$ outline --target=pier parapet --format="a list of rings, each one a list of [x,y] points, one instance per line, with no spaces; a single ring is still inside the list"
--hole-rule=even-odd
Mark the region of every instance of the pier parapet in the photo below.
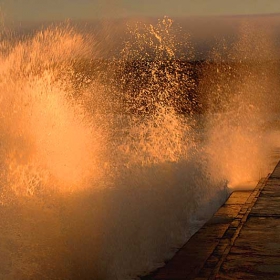
[[[191,279],[199,280],[214,279],[280,279],[280,161],[272,173],[266,178],[260,180],[255,189],[248,191],[237,191],[233,192],[227,201],[205,225],[195,234],[190,239],[165,266],[159,269],[150,275],[142,278],[144,280],[168,280]]]

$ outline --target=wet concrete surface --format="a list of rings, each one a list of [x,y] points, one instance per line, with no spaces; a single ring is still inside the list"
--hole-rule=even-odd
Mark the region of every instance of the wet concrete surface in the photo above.
[[[141,279],[146,280],[168,280],[191,279],[199,280],[216,279],[280,279],[280,161],[270,176],[261,180],[253,191],[239,191],[233,192],[227,201],[205,225],[195,234],[191,238],[166,265],[149,275]]]

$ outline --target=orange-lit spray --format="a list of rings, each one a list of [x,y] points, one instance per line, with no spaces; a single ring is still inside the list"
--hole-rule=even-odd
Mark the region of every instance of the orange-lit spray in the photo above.
[[[192,109],[197,105],[196,96],[188,94],[196,87],[190,63],[186,62],[182,71],[182,60],[192,60],[194,51],[190,45],[188,36],[180,36],[172,20],[165,18],[154,24],[139,24],[130,30],[129,37],[118,59],[98,61],[95,56],[98,44],[88,36],[80,34],[68,27],[52,27],[18,42],[12,42],[2,39],[0,51],[0,162],[1,166],[0,175],[0,279],[14,280],[33,279],[71,280],[82,279],[132,279],[155,268],[174,253],[173,248],[179,248],[228,196],[226,180],[234,184],[254,178],[256,172],[245,172],[255,159],[263,158],[263,146],[256,142],[255,132],[259,127],[259,120],[263,115],[257,99],[251,100],[251,93],[256,90],[255,83],[259,76],[250,70],[242,72],[246,80],[240,89],[238,84],[224,82],[230,72],[222,68],[228,66],[217,58],[219,66],[207,70],[201,83],[201,95],[206,98],[208,109],[200,115]],[[229,54],[239,54],[234,49]],[[249,124],[251,131],[246,130]]]

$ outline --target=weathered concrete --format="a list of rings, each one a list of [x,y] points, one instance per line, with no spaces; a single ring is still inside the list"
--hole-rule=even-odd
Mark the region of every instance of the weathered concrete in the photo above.
[[[143,280],[159,279],[164,280],[195,279],[195,280],[218,279],[280,279],[280,161],[272,174],[267,178],[260,181],[255,189],[251,191],[237,191],[233,193],[228,200],[217,212],[210,221],[205,224],[178,252],[166,265],[150,275],[143,278]]]

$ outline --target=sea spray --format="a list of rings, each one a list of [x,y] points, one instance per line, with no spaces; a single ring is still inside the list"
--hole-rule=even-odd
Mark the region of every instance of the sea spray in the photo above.
[[[228,148],[215,141],[218,131],[215,117],[213,122],[204,121],[204,116],[199,115],[199,102],[191,63],[184,61],[193,57],[193,50],[188,40],[176,35],[178,31],[170,19],[164,18],[154,25],[138,24],[137,28],[130,27],[131,37],[126,43],[118,60],[102,61],[96,59],[95,54],[98,50],[98,43],[89,35],[80,34],[68,26],[52,27],[18,42],[2,41],[1,50],[0,86],[1,92],[0,152],[1,168],[1,222],[0,279],[133,279],[162,265],[205,221],[227,197],[226,180],[231,180],[224,168],[221,175],[217,159],[227,162],[225,158],[220,157],[220,150]]]
[[[31,40],[20,42],[0,57],[3,61],[1,69],[1,89],[2,97],[1,101],[2,137],[1,157],[3,162],[7,162],[3,170],[2,179],[4,186],[6,178],[9,182],[16,180],[13,188],[16,192],[31,193],[33,187],[36,192],[36,187],[29,184],[33,175],[28,174],[28,169],[42,172],[42,179],[48,177],[52,182],[42,182],[42,185],[49,185],[47,189],[51,187],[59,187],[52,180],[64,181],[66,184],[63,188],[71,187],[80,184],[86,173],[93,173],[93,154],[99,144],[90,139],[97,130],[93,130],[93,125],[85,121],[83,110],[80,104],[71,100],[71,86],[68,82],[68,71],[71,66],[71,61],[81,55],[84,47],[83,38],[76,34],[60,29],[56,30],[47,30],[38,34]],[[34,182],[38,181],[41,174],[36,174]]]
[[[273,100],[277,97],[275,90],[280,82],[275,78],[276,66],[272,61],[275,54],[275,49],[271,35],[265,30],[248,23],[244,22],[240,26],[239,36],[233,44],[227,45],[225,40],[213,50],[210,60],[205,68],[204,77],[200,85],[206,108],[206,120],[208,133],[207,148],[213,176],[226,178],[232,188],[253,188],[258,180],[269,172],[267,168],[269,159],[268,155],[272,146],[269,142],[268,132],[266,126],[269,117],[274,110]]]

